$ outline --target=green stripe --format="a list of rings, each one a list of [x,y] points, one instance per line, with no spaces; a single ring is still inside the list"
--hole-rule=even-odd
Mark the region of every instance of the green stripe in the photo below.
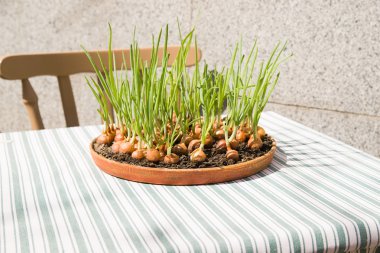
[[[343,209],[340,209],[340,213],[342,210]],[[290,177],[289,180],[292,180]],[[287,165],[288,167],[290,166],[288,165]],[[331,203],[331,202],[330,201],[330,203]],[[336,206],[335,205],[335,207],[336,207]],[[356,229],[356,228],[355,227],[355,229]],[[349,238],[348,239],[349,241]]]
[[[66,180],[59,171],[54,171],[54,168],[58,168],[58,164],[57,164],[52,156],[51,152],[49,150],[51,147],[48,146],[46,141],[44,140],[44,136],[40,135],[39,137],[43,140],[39,142],[43,151],[45,156],[49,162],[49,164],[53,175],[54,182],[58,190],[59,198],[61,201],[63,206],[62,207],[68,218],[68,221],[72,231],[74,234],[75,244],[72,245],[76,245],[81,252],[85,252],[89,251],[86,245],[85,240],[84,236],[86,236],[88,242],[88,238],[87,234],[83,236],[82,231],[80,227],[84,227],[82,221],[77,219],[75,213],[78,214],[74,200],[69,191],[66,192],[66,184],[67,186]],[[72,240],[71,235],[69,240]]]
[[[96,200],[93,195],[93,193],[86,189],[86,184],[81,176],[77,170],[78,169],[75,162],[68,152],[65,143],[63,143],[56,130],[52,130],[51,132],[56,142],[60,152],[62,153],[64,158],[70,166],[66,167],[71,171],[72,179],[76,182],[76,186],[79,193],[81,197],[81,201],[84,201],[83,205],[85,206],[87,205],[90,212],[102,236],[102,238],[106,245],[109,251],[116,251],[116,246],[113,242],[114,234],[112,237],[107,230],[106,225],[103,221],[102,216],[105,216],[99,212],[96,206],[98,205]],[[120,246],[118,245],[118,246],[120,250]]]
[[[356,207],[356,209],[371,216],[374,221],[377,219],[373,217],[376,217],[376,213],[373,212],[367,209],[363,209],[360,203],[356,203],[355,201],[351,201],[351,199],[343,194],[339,193],[340,192],[335,192],[335,195],[338,195],[341,200],[343,200],[351,206]],[[361,229],[361,231],[365,231],[364,235],[367,237],[367,232],[365,228],[366,227],[369,229],[368,236],[371,232],[370,231],[370,227],[367,222],[356,219],[356,217],[352,215],[352,219],[359,225],[359,229]],[[368,238],[363,238],[363,236],[361,236],[361,244],[362,246],[368,239],[368,244],[370,243],[370,239],[369,235]],[[303,178],[308,178],[310,182],[312,182],[315,184],[319,184],[312,177],[308,177],[306,176]],[[328,188],[323,186],[322,188],[326,190],[330,190]],[[351,191],[352,196],[355,194],[352,194],[352,188],[347,189]],[[360,235],[362,235],[363,232],[360,232]],[[378,220],[380,217],[379,215],[377,218]],[[348,214],[350,213],[348,212],[344,212]],[[365,227],[364,225],[365,223],[366,225]]]
[[[333,224],[337,230],[338,233],[339,243],[341,246],[342,244],[346,245],[346,240],[344,232],[346,229],[345,225],[343,225],[345,229],[344,230],[341,224],[327,214],[318,210],[310,199],[306,200],[302,198],[297,194],[290,190],[286,187],[282,185],[281,181],[278,181],[271,178],[265,177],[265,178],[273,187],[277,187],[279,191],[287,193],[292,199],[292,201],[297,201],[307,209],[312,210],[318,215]],[[323,244],[320,244],[323,242],[322,237],[323,236],[319,229],[313,231],[316,233],[317,239],[317,246],[316,250],[323,249]],[[283,173],[280,179],[288,182],[286,183],[292,184],[290,177],[286,176],[286,173]],[[275,164],[273,162],[268,170],[272,172],[271,173],[275,172],[279,172],[279,170],[275,168]],[[294,187],[304,190],[306,187],[302,185],[298,184],[299,185],[293,184]],[[282,166],[286,165],[279,160],[275,157],[275,161],[277,162]],[[262,173],[258,173],[256,177],[262,177]],[[319,200],[321,199],[314,196],[314,199]],[[309,191],[303,191],[307,194]],[[329,205],[324,205],[327,206]]]
[[[243,249],[244,247],[247,252],[253,252],[252,242],[250,238],[246,232],[240,228],[238,224],[232,220],[231,220],[227,214],[223,212],[225,210],[220,209],[220,206],[218,206],[210,199],[196,187],[194,187],[190,190],[197,195],[200,200],[204,203],[204,205],[209,207],[219,218],[237,234],[242,238],[244,245],[240,245]],[[211,188],[213,187],[209,187],[207,188]]]
[[[0,188],[1,206],[1,217],[2,225],[1,227],[3,232],[2,235],[2,239],[0,242],[0,246],[5,250],[2,252],[5,252],[6,246],[7,246],[5,238],[5,227],[4,210],[4,206],[3,201],[4,203],[4,198],[3,196],[4,194],[2,181],[3,177],[3,170],[7,169],[5,168],[3,168],[0,162]],[[6,139],[2,138],[0,138],[0,140],[6,141]],[[0,137],[4,136],[6,135],[0,135]],[[4,146],[3,145],[5,151],[5,144]],[[1,244],[2,243],[3,241],[3,244]],[[1,156],[1,152],[0,154]]]
[[[367,237],[366,228],[370,229],[369,228],[368,224],[359,219],[358,219],[353,215],[333,202],[329,200],[325,199],[324,200],[328,205],[332,207],[340,213],[351,220],[358,225],[359,229],[359,231],[357,231],[357,235],[362,235],[360,236],[361,240],[361,245],[362,245],[367,242]],[[318,184],[318,182],[305,174],[301,172],[299,173],[303,175],[303,179],[307,179],[311,182],[323,189],[327,191],[330,190],[322,184]],[[337,192],[333,193],[340,198],[342,200],[346,201],[346,203],[350,203],[350,205],[355,206],[355,203],[343,195]],[[308,192],[315,197],[319,196],[315,193],[311,191]],[[301,185],[300,183],[296,183],[297,185]],[[303,188],[308,190],[308,187]],[[360,208],[360,206],[356,206],[356,207]],[[355,229],[357,228],[354,225]]]
[[[378,173],[380,169],[378,165],[380,164],[380,159],[373,157],[346,144],[335,139],[333,139],[325,135],[286,118],[274,113],[268,114],[273,117],[265,117],[265,120],[272,123],[268,128],[273,128],[274,124],[278,124],[278,120],[282,122],[281,131],[277,131],[278,133],[283,134],[290,137],[294,140],[299,132],[294,130],[295,128],[301,131],[307,131],[308,135],[300,135],[305,139],[310,142],[317,143],[324,146],[325,150],[322,150],[314,148],[310,145],[307,147],[321,154],[327,151],[332,152],[337,152],[336,156],[334,156],[336,162],[339,162],[348,166],[348,168],[353,168],[354,170],[353,164],[360,167],[371,169],[375,172]],[[345,153],[330,148],[331,145],[326,144],[327,140],[331,142],[335,145],[340,147],[344,149]],[[359,154],[361,158],[359,162],[355,159],[349,156],[350,152],[354,154]],[[369,157],[372,162],[370,164],[368,159],[363,159],[363,155]],[[345,159],[351,160],[352,163],[346,163]],[[376,162],[376,165],[371,164]],[[378,177],[377,180],[380,180]]]
[[[169,210],[172,209],[172,212],[177,216],[179,221],[183,222],[178,226],[186,228],[187,225],[191,227],[188,228],[193,235],[194,235],[195,243],[199,244],[203,253],[207,248],[206,241],[209,239],[213,240],[208,233],[204,228],[200,226],[194,228],[190,226],[194,225],[199,224],[199,221],[194,218],[185,208],[184,210],[182,203],[176,199],[171,197],[167,190],[167,187],[163,186],[158,188],[154,185],[151,184],[152,192],[157,192],[161,197],[163,203],[167,202],[168,204],[167,206]],[[215,243],[212,240],[212,246],[215,252],[216,248]]]
[[[219,235],[218,231],[214,230],[216,229],[210,225],[207,219],[205,219],[202,213],[201,213],[190,204],[179,191],[179,188],[175,187],[166,187],[168,188],[164,188],[173,195],[182,205],[186,207],[187,211],[199,221],[201,225],[209,234],[213,235],[215,240],[217,241],[220,246],[220,251],[222,252],[226,252],[228,247],[224,239]]]
[[[249,201],[248,203],[260,209],[264,213],[265,213],[270,217],[268,218],[274,220],[278,223],[283,227],[286,228],[286,223],[284,223],[281,217],[278,217],[276,213],[272,210],[268,208],[263,204],[254,197],[256,196],[251,195],[241,187],[239,187],[239,184],[231,184],[230,188],[238,193],[243,198]],[[266,231],[266,235],[267,235],[270,242],[270,246],[269,251],[274,251],[277,247],[275,239],[274,234],[268,230],[263,225],[259,224],[257,218],[252,214],[241,208],[236,212],[240,212],[251,221],[256,222],[253,224],[260,226],[261,229]],[[288,236],[288,241],[290,246],[293,245],[293,250],[297,252],[300,251],[301,245],[301,241],[298,235],[294,229],[290,227],[287,232],[289,232],[292,236],[292,244],[290,241]],[[234,206],[239,206],[239,203],[235,201],[236,197],[231,197],[224,192],[220,189],[215,189],[219,194]],[[257,189],[264,190],[261,192],[265,192],[265,198],[269,194],[262,188],[258,184],[254,184],[250,180],[249,187]]]
[[[349,242],[350,242],[350,238],[348,237],[346,241],[346,239],[344,231],[348,231],[344,223],[340,224],[336,219],[332,218],[331,219],[329,215],[316,211],[318,210],[315,210],[318,214],[335,225],[338,233],[339,242],[339,246],[342,245],[346,246],[345,245]],[[305,193],[324,204],[325,206],[330,207],[331,202],[327,201],[327,203],[325,202],[323,198],[321,198],[316,194],[314,194],[312,190],[310,190],[305,186],[293,180],[292,177],[288,176],[284,173],[283,175],[285,181],[286,180],[295,187],[299,189],[302,189]],[[286,188],[282,188],[282,190],[300,201],[304,202],[304,200],[300,198],[298,198],[296,194],[294,194]],[[321,239],[320,237],[320,240],[317,240],[317,250],[322,250],[324,246],[320,244]],[[271,183],[276,184],[273,180]],[[280,163],[282,162],[277,160],[275,160]],[[304,203],[307,205],[309,204]]]
[[[132,241],[135,245],[136,249],[141,250],[146,250],[145,246],[143,246],[142,242],[135,232],[132,230],[134,227],[125,214],[125,210],[119,205],[120,199],[115,193],[107,182],[104,178],[105,174],[99,170],[96,166],[93,165],[91,158],[87,155],[88,151],[86,145],[86,150],[84,150],[85,147],[78,142],[78,137],[74,136],[73,130],[68,132],[72,139],[75,143],[80,152],[86,160],[86,162],[90,168],[92,168],[91,172],[100,186],[107,199],[111,204],[112,208],[114,208],[119,220],[120,220],[121,224],[125,230],[128,234]],[[80,131],[80,134],[84,134],[90,139],[91,137],[87,131]]]
[[[360,238],[360,245],[367,245],[367,241],[369,237],[367,238],[366,228],[370,229],[369,225],[361,220],[357,218],[338,206],[333,204],[334,203],[329,201],[325,201],[334,206],[336,210],[337,210],[342,214],[343,214],[350,219],[355,222],[358,226],[359,231],[357,231],[357,235],[361,235]],[[320,184],[310,177],[300,171],[304,176],[306,178],[307,178],[318,185],[323,187],[324,189],[328,191],[324,185]],[[342,198],[343,198],[352,205],[356,204],[341,194],[337,192],[334,193],[337,194]],[[310,138],[306,136],[301,134],[300,131],[295,131],[294,135],[299,135],[307,139],[309,139]],[[309,148],[317,151],[319,151],[311,146]],[[282,134],[285,135],[283,136],[290,137],[290,136],[286,134]],[[325,144],[321,142],[320,143],[320,144],[325,146]],[[357,228],[354,225],[355,229]]]
[[[166,237],[164,232],[156,226],[159,223],[155,223],[155,221],[151,216],[151,214],[147,217],[144,216],[148,214],[149,213],[144,211],[148,209],[144,207],[143,208],[144,203],[139,201],[140,205],[136,206],[136,207],[141,214],[148,223],[148,224],[152,226],[152,222],[154,224],[153,227],[157,228],[153,231],[155,234],[160,240],[164,245],[168,251],[172,252],[176,246],[169,242],[169,238]],[[136,203],[135,199],[140,199],[136,196],[137,197],[133,197],[138,194],[132,192],[132,195],[128,195],[133,201],[132,201],[135,205]],[[133,188],[129,188],[129,191],[125,191],[125,186],[121,187],[127,194],[132,191],[133,191]],[[96,168],[94,169],[99,173],[103,173],[99,171],[100,170]],[[79,144],[79,146],[81,146],[82,147],[83,146]],[[126,182],[128,181],[123,181]],[[140,210],[145,210],[143,211]]]
[[[123,188],[128,196],[136,207],[141,215],[146,221],[148,225],[154,228],[153,232],[162,243],[164,246],[167,252],[175,252],[174,247],[169,241],[164,232],[158,227],[157,223],[152,217],[150,214],[150,210],[147,210],[140,199],[133,190],[132,186],[128,184],[124,184]]]
[[[144,185],[144,189],[150,194],[151,198],[151,199],[155,201],[157,205],[161,205],[160,206],[173,221],[173,222],[182,233],[192,245],[192,249],[196,252],[201,252],[202,247],[200,243],[197,238],[195,238],[189,230],[189,229],[184,226],[183,227],[183,222],[178,218],[177,214],[172,211],[170,206],[166,204],[159,194],[155,191],[154,186],[148,185]]]
[[[58,249],[57,240],[56,236],[54,232],[53,223],[54,221],[54,225],[57,229],[57,225],[54,219],[52,219],[48,210],[47,205],[49,205],[52,209],[50,202],[46,200],[44,192],[46,192],[44,187],[45,183],[43,179],[44,178],[40,178],[40,172],[36,163],[34,156],[26,156],[25,158],[30,166],[28,172],[29,176],[33,179],[34,188],[36,193],[37,199],[33,198],[35,205],[40,207],[37,211],[40,216],[39,209],[43,220],[44,227],[48,238],[49,251],[57,251]],[[25,150],[27,154],[32,154],[33,152],[30,146],[29,141],[25,133],[21,133],[21,138],[23,142],[23,150]],[[63,241],[60,240],[61,246]],[[43,234],[41,226],[41,234]],[[32,171],[32,173],[29,172]]]
[[[14,204],[15,205],[13,209],[16,213],[18,227],[18,231],[20,240],[20,246],[21,252],[29,252],[30,250],[29,239],[26,224],[26,219],[24,211],[24,207],[22,201],[21,191],[20,178],[17,169],[12,169],[11,171],[13,188]],[[13,149],[13,143],[7,143],[7,146],[9,161],[12,168],[17,168],[16,159]],[[10,137],[10,135],[6,133],[5,137]]]
[[[162,233],[161,229],[159,229],[161,232],[160,231],[161,235],[160,233],[159,238],[161,237],[168,238],[166,239],[165,238],[163,243],[165,244],[165,240],[166,240],[166,244],[167,243],[171,243],[169,244],[173,246],[170,247],[175,247],[176,245],[171,244],[173,243],[168,242],[168,239],[171,239],[166,237],[167,236],[161,236],[165,233]],[[98,173],[102,173],[103,176],[105,174],[101,172],[100,172],[96,167],[95,169]],[[126,182],[128,181],[118,180],[119,183],[122,184],[122,182]],[[157,226],[156,224],[152,226],[156,228]],[[144,206],[144,210],[147,210],[146,206],[145,208]],[[134,194],[137,196],[137,193]],[[151,225],[149,222],[149,221],[147,222]],[[143,202],[140,203],[144,204]],[[88,134],[87,131],[86,134]],[[138,196],[137,199],[139,199]],[[133,201],[134,203],[136,202],[134,201]],[[154,220],[156,219],[151,219]],[[132,189],[131,187],[130,189]],[[178,248],[177,250],[179,250]]]

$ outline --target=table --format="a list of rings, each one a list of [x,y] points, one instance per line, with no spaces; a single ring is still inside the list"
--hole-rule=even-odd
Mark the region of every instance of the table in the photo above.
[[[380,160],[272,112],[263,113],[261,124],[277,140],[278,148],[274,160],[269,168],[247,179],[222,184],[202,186],[158,186],[125,181],[105,174],[94,165],[89,154],[89,143],[99,132],[100,126],[80,127],[0,134],[0,252],[55,252],[59,251],[76,252],[98,251],[121,252],[277,252],[354,251],[360,249],[375,252],[380,243]]]

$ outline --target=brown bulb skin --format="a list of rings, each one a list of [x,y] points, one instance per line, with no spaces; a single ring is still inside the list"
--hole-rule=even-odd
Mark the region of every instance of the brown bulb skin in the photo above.
[[[144,150],[140,149],[141,150],[137,150],[133,151],[131,157],[135,159],[139,160],[143,159],[145,155],[144,154]]]
[[[101,144],[110,144],[113,140],[113,136],[111,135],[103,134],[101,135],[96,139],[96,143]]]
[[[111,132],[115,134],[116,134],[116,131],[120,129],[116,129],[114,125],[115,124],[110,124],[108,130],[111,134]]]
[[[160,160],[158,161],[164,161],[164,158],[166,154],[164,151],[159,151],[160,156]]]
[[[199,148],[198,148],[192,152],[190,156],[190,160],[193,162],[201,162],[205,161],[207,157],[203,150],[202,150]]]
[[[189,144],[193,139],[193,137],[189,135],[187,135],[182,139],[185,141],[183,141],[187,147]]]
[[[162,144],[159,148],[159,151],[163,151],[165,153],[167,150],[166,144],[163,145]]]
[[[160,152],[156,149],[151,149],[147,150],[147,151],[145,156],[148,161],[153,162],[157,162],[159,161],[161,157]]]
[[[173,153],[169,155],[166,155],[164,158],[164,163],[169,164],[175,164],[179,162],[179,158],[178,155],[177,155]]]
[[[112,148],[112,152],[115,153],[119,153],[120,146],[120,142],[114,142],[111,147]]]
[[[206,137],[205,142],[205,147],[210,148],[214,145],[213,144],[214,140],[210,134],[209,133]]]
[[[190,152],[190,153],[194,151],[196,149],[200,147],[201,141],[199,139],[196,139],[192,140],[189,144],[188,148],[188,152]]]
[[[230,141],[230,147],[233,149],[237,149],[239,144],[239,142],[235,139],[234,139]]]
[[[236,140],[239,142],[245,142],[247,137],[247,135],[244,131],[240,130],[238,130],[236,134]]]
[[[199,139],[201,134],[202,129],[201,128],[199,125],[196,125],[194,131],[193,135],[194,135],[195,138]]]
[[[116,142],[123,141],[125,138],[125,136],[121,133],[120,132],[116,134],[114,140]]]
[[[251,132],[251,128],[247,126],[243,126],[242,125],[241,130],[245,132],[247,136],[249,136],[247,135]]]
[[[214,136],[215,134],[215,138],[220,140],[221,139],[225,138],[225,135],[224,130],[220,129],[218,129],[217,131],[216,129]]]
[[[188,149],[185,144],[186,143],[181,142],[181,143],[174,145],[172,149],[172,152],[178,155],[186,155],[188,153]]]
[[[235,161],[238,161],[239,159],[239,155],[237,151],[232,149],[231,149],[227,151],[226,156],[227,159],[231,159]]]
[[[135,149],[134,144],[133,144],[129,142],[124,142],[120,144],[119,152],[122,153],[126,153],[131,154],[134,150],[135,152]]]
[[[101,144],[106,144],[108,139],[108,137],[104,134],[100,135],[98,138],[97,136],[96,143]]]
[[[111,125],[107,131],[106,134],[107,135],[110,137],[112,143],[112,141],[113,141],[116,134],[116,131],[113,125]]]
[[[263,128],[259,126],[258,125],[257,132],[258,136],[262,139],[263,139],[266,133],[264,129],[265,128]]]
[[[223,139],[219,140],[216,144],[216,149],[221,152],[225,152],[227,149],[227,147],[225,139]]]
[[[263,144],[261,138],[259,137],[255,139],[254,139],[253,135],[252,135],[249,140],[247,144],[249,148],[251,148],[253,150],[259,150],[262,146]]]

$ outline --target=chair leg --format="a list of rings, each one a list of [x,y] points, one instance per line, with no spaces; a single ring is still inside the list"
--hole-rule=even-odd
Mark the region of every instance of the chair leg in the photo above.
[[[37,130],[44,129],[44,127],[39,109],[38,102],[38,98],[31,84],[28,79],[22,79],[22,91],[23,103],[27,112],[33,130]]]
[[[74,97],[70,80],[68,76],[57,76],[59,87],[64,113],[66,123],[66,127],[79,126],[78,114],[77,113]]]

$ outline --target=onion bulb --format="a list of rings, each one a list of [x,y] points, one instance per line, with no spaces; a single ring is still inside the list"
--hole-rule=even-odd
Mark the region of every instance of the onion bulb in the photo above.
[[[189,135],[187,135],[183,137],[183,141],[187,147],[189,144],[193,139],[193,137]]]
[[[166,155],[164,158],[164,163],[169,164],[175,164],[179,162],[179,158],[178,155],[177,155],[173,153],[169,155]]]
[[[225,139],[220,139],[216,144],[216,149],[219,151],[225,152],[227,149],[227,147]]]
[[[135,151],[135,149],[134,144],[133,144],[130,142],[122,142],[120,145],[119,152],[122,153],[126,153],[130,154]]]
[[[115,153],[119,153],[120,147],[120,142],[115,142],[113,143],[111,149],[112,147],[112,152]]]
[[[206,145],[204,146],[208,148],[212,147],[214,141],[211,135],[209,134],[207,134],[204,145]]]
[[[124,134],[120,131],[118,130],[115,136],[114,141],[116,142],[123,141],[125,138]]]
[[[200,147],[201,143],[201,141],[199,139],[195,139],[191,141],[188,146],[188,152],[192,152],[196,149]]]
[[[266,133],[264,129],[265,128],[263,128],[259,126],[257,128],[257,133],[260,138],[263,139]]]
[[[236,134],[236,140],[239,142],[245,142],[247,137],[246,131],[245,133],[244,131],[239,129]]]
[[[233,149],[237,149],[239,144],[239,142],[235,139],[231,140],[229,143],[231,148]]]
[[[161,156],[159,151],[156,149],[148,149],[145,156],[148,161],[153,162],[157,162],[159,161]]]
[[[199,137],[200,139],[202,129],[200,125],[198,123],[195,127],[193,135],[194,135],[194,137],[198,139]]]
[[[254,138],[254,137],[252,134],[247,144],[249,148],[254,149],[252,150],[257,150],[261,148],[263,144],[261,139],[260,137]]]
[[[231,159],[235,161],[238,161],[239,159],[239,155],[238,151],[231,149],[227,151],[226,156],[227,159]]]
[[[133,151],[131,157],[135,159],[139,160],[143,159],[145,155],[144,154],[144,150],[140,149],[136,149],[138,150]]]
[[[103,132],[103,134],[98,137],[97,136],[96,143],[101,144],[110,144],[113,140],[113,136],[108,134],[104,134]]]
[[[181,143],[174,145],[172,149],[172,152],[178,155],[186,155],[188,153],[188,149],[185,144],[186,143],[181,142]]]
[[[193,152],[192,152],[190,156],[190,160],[193,162],[201,162],[205,161],[207,157],[203,150],[200,148],[195,149]]]
[[[220,129],[216,130],[214,135],[216,139],[221,139],[225,138],[224,130]]]

